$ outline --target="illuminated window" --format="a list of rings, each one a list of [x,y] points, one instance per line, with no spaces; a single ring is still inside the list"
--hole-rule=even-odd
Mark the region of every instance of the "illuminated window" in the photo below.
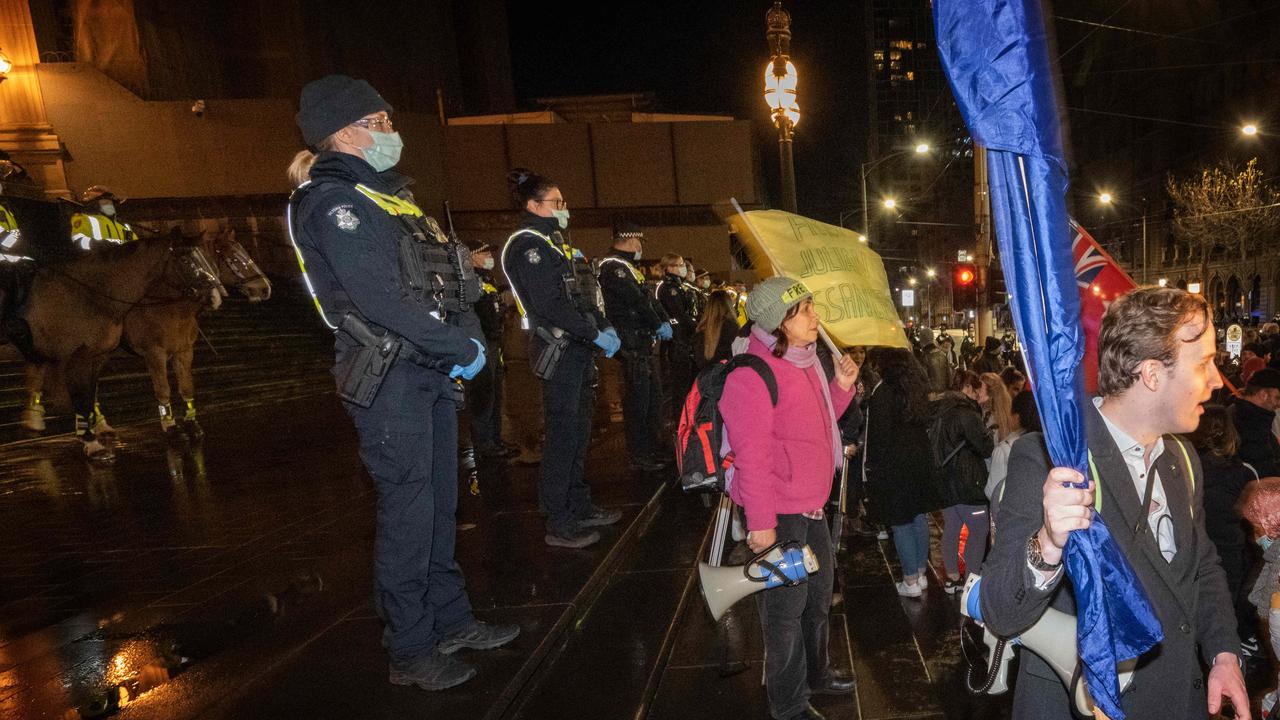
[[[889,62],[889,66],[891,70],[901,70],[901,62],[896,60]]]
[[[917,49],[925,49],[927,46],[927,44],[923,42],[919,42],[915,45]]]
[[[915,80],[914,79],[914,72],[909,70],[906,74],[906,80],[911,81]]]
[[[906,119],[909,120],[913,120],[913,112],[909,110],[906,114]],[[912,79],[911,78],[912,73],[908,73],[908,79]]]
[[[913,46],[912,42],[909,40],[895,40],[890,43],[890,47],[895,48],[906,50],[911,50]]]
[[[902,55],[900,51],[895,50],[891,50],[889,54],[889,60],[900,60]]]
[[[883,50],[877,50],[873,52],[873,59],[877,61],[884,61],[884,54]]]

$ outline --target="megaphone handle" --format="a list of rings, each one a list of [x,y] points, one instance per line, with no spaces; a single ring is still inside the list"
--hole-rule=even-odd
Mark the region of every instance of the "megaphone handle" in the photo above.
[[[764,559],[760,559],[751,564],[762,566],[769,574],[779,579],[782,585],[788,587],[793,587],[799,585],[799,581],[793,580],[786,575],[778,566]],[[763,577],[758,579],[751,578],[758,582],[765,582],[766,578]]]

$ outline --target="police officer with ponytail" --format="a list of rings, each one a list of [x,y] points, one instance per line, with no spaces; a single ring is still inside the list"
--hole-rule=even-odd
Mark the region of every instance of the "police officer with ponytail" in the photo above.
[[[540,506],[546,517],[546,544],[557,547],[582,548],[597,542],[600,536],[593,528],[618,522],[620,513],[595,506],[584,476],[595,397],[594,349],[601,348],[611,358],[621,346],[621,339],[604,317],[598,282],[584,255],[569,244],[562,232],[567,229],[570,215],[563,194],[553,180],[519,168],[507,175],[513,196],[522,213],[519,228],[508,238],[501,255],[502,268],[510,281],[524,329],[530,333],[530,361],[535,375],[543,381],[545,443],[539,481]]]
[[[454,553],[456,535],[458,378],[470,379],[486,364],[486,352],[471,305],[478,297],[478,284],[467,253],[418,207],[409,191],[412,180],[391,170],[399,160],[402,144],[389,116],[392,108],[367,82],[333,74],[303,87],[297,122],[308,149],[297,154],[288,174],[298,185],[289,202],[288,225],[305,278],[324,323],[334,331],[338,393],[358,432],[361,457],[378,490],[374,559],[375,607],[384,623],[383,644],[390,656],[390,682],[434,691],[458,685],[474,676],[476,669],[454,654],[461,649],[492,649],[517,637],[519,626],[482,623],[474,617]]]

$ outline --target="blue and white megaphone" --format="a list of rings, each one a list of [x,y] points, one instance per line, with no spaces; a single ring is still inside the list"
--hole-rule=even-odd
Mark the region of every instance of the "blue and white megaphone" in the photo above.
[[[718,621],[729,608],[742,598],[759,591],[782,586],[794,586],[805,582],[810,574],[817,572],[820,566],[816,556],[807,545],[802,546],[796,542],[779,542],[764,550],[742,566],[713,566],[704,562],[699,564],[699,572],[703,596],[713,619]]]
[[[984,643],[989,651],[985,680],[974,681],[969,677],[970,691],[986,694],[1000,694],[1008,690],[1008,665],[1013,653],[1005,651],[1008,644],[1020,645],[1033,652],[1052,668],[1067,689],[1077,713],[1085,717],[1092,717],[1094,704],[1079,666],[1076,617],[1048,607],[1038,621],[1015,638],[999,638],[984,626]],[[961,613],[978,623],[983,624],[980,599],[981,576],[971,573],[966,582],[960,605]],[[1132,680],[1137,660],[1131,659],[1116,664],[1121,692],[1128,687]]]

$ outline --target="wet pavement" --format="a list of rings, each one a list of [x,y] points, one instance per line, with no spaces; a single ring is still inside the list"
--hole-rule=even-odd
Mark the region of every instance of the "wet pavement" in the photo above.
[[[628,470],[620,432],[616,367],[606,362],[588,474],[598,503],[624,510],[597,547],[577,551],[547,548],[536,508],[536,467],[481,462],[474,472],[461,472],[458,551],[473,605],[481,619],[520,623],[522,636],[502,650],[464,655],[480,674],[462,687],[434,694],[390,685],[371,600],[372,489],[357,458],[355,432],[322,378],[293,386],[289,397],[210,407],[201,415],[207,435],[202,445],[169,446],[147,422],[122,427],[115,466],[89,467],[75,455],[66,436],[0,445],[0,718],[628,718],[767,718],[759,624],[752,601],[740,602],[717,626],[705,612],[693,564],[706,554],[712,509],[670,487],[665,476]],[[941,591],[935,530],[933,582],[922,600],[898,598],[892,583],[898,571],[891,543],[855,536],[840,557],[837,577],[844,601],[832,611],[832,664],[857,674],[856,695],[814,700],[828,718],[1007,718],[1008,698],[972,698],[960,677],[958,599]],[[512,361],[508,415],[509,438],[535,445],[540,412],[536,391],[518,360]]]

